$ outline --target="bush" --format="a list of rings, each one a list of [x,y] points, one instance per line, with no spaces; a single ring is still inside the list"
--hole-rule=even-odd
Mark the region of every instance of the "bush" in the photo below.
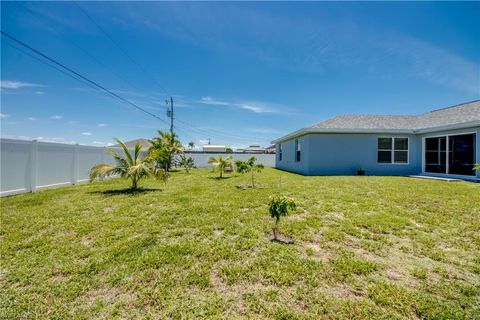
[[[178,165],[179,167],[183,167],[185,169],[186,173],[189,173],[190,170],[195,167],[194,161],[192,157],[188,157],[188,158],[183,154],[182,154],[179,161],[178,160]]]

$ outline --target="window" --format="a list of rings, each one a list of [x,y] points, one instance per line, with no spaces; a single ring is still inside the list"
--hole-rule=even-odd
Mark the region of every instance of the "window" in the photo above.
[[[300,162],[301,159],[301,155],[300,144],[297,138],[295,141],[296,160],[298,162]]]
[[[393,138],[389,137],[387,138],[381,137],[383,138],[378,138],[377,151],[377,163],[389,163],[404,164],[408,163],[408,138]]]
[[[279,154],[279,161],[282,161],[282,144],[279,144],[279,152],[278,150]]]
[[[404,163],[404,164],[408,163],[408,138],[393,138],[394,140],[394,158],[393,156],[394,163]]]

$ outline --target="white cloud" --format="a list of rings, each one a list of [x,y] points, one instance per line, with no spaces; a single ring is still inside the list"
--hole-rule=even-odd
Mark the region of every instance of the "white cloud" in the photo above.
[[[3,118],[1,119],[5,118],[9,118],[11,116],[8,114],[0,113],[0,118]]]
[[[50,117],[50,118],[54,120],[58,120],[63,119],[63,116],[59,115],[54,115]]]
[[[38,120],[34,117],[28,117],[27,120],[34,121]]]
[[[287,112],[292,109],[287,107],[272,103],[255,101],[229,101],[218,99],[208,96],[203,96],[198,102],[205,105],[222,106],[238,109],[242,109],[251,111],[257,113],[282,113]]]
[[[36,140],[44,142],[64,143],[67,144],[74,144],[77,142],[70,140],[66,140],[65,138],[61,137],[41,137],[43,136],[36,137],[20,135],[1,135],[2,138],[14,139],[25,140]]]
[[[39,95],[43,95],[46,94],[42,91],[36,91],[35,94]]]
[[[19,81],[13,80],[4,80],[0,81],[0,87],[3,89],[18,89],[26,87],[44,87],[44,85]]]
[[[93,134],[90,132],[82,132],[81,134],[85,136],[90,136]]]
[[[98,127],[105,127],[108,125],[104,123],[100,123],[99,122]]]

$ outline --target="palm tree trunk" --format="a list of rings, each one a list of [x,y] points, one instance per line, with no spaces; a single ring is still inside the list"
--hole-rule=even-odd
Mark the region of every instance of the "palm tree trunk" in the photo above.
[[[132,184],[131,188],[133,189],[137,189],[137,179],[138,178],[134,177],[132,179]]]

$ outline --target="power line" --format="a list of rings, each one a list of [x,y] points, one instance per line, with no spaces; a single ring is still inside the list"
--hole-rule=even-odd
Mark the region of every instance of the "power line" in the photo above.
[[[2,38],[3,42],[13,48],[28,56],[33,59],[37,60],[39,62],[57,70],[65,75],[86,85],[89,86],[97,91],[99,89],[95,87],[89,83],[84,81],[81,79],[63,70],[58,67],[39,58],[30,53],[14,44],[10,43],[4,38]]]
[[[170,95],[168,90],[166,90],[164,86],[163,86],[140,64],[120,46],[102,27],[94,20],[92,16],[88,14],[88,12],[81,7],[77,2],[73,0],[72,2],[76,5],[99,30],[118,48],[130,61],[134,64],[148,77],[163,90],[166,95]]]
[[[211,129],[205,129],[197,128],[192,124],[182,120],[177,120],[177,121],[186,125],[190,127],[190,130],[193,130],[199,132],[203,134],[209,135],[222,138],[223,139],[227,138],[231,138],[239,140],[247,141],[251,142],[254,138],[226,133],[217,130]]]
[[[108,69],[112,74],[137,90],[142,91],[139,88],[122,75],[117,72],[112,68],[104,63],[100,60],[91,54],[86,50],[77,44],[73,41],[72,41],[70,37],[62,37],[62,34],[57,30],[60,28],[55,28],[52,24],[48,23],[41,19],[29,8],[19,3],[16,4],[20,6],[31,14],[31,16],[44,25],[48,27],[55,33],[60,37],[65,38],[68,42],[81,51],[89,57],[100,65]]]
[[[1,33],[3,36],[8,38],[19,44],[24,47],[32,51],[51,62],[60,67],[68,71],[78,77],[110,95],[126,103],[147,114],[167,124],[169,123],[158,116],[148,111],[134,103],[122,97],[108,89],[97,83],[91,80],[77,72],[61,63],[37,50],[25,43],[8,34],[2,30]]]

